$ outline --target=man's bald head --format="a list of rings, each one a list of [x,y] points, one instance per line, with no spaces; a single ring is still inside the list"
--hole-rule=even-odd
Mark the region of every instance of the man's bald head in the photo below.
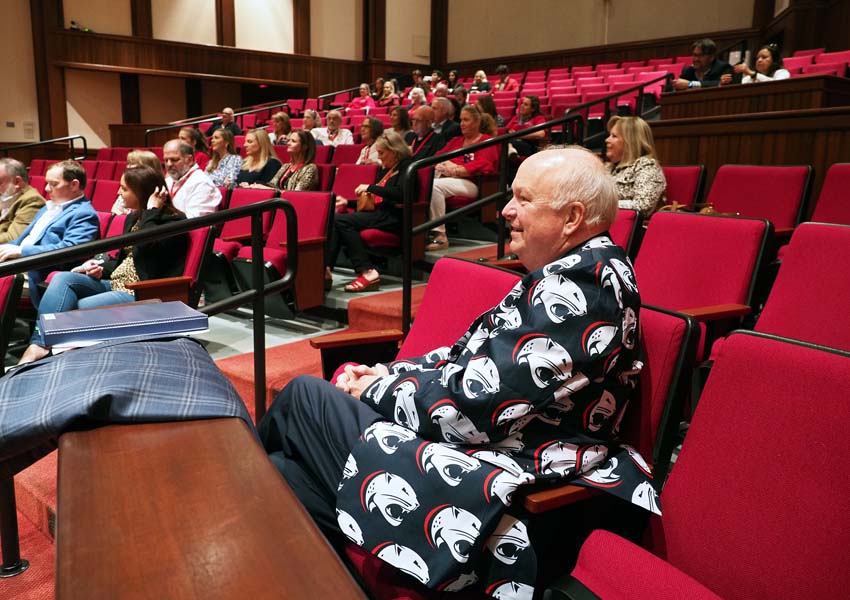
[[[418,137],[421,138],[428,134],[434,121],[434,110],[429,106],[425,105],[420,107],[415,110],[411,118],[412,128]]]

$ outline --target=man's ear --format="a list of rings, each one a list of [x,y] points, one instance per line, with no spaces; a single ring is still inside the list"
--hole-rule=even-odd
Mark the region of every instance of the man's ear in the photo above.
[[[580,202],[571,202],[565,207],[564,222],[564,233],[566,237],[570,236],[581,227],[584,223],[586,215],[586,208],[584,204]]]

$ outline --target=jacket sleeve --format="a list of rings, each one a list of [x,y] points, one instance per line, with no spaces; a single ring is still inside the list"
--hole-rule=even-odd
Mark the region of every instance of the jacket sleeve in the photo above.
[[[39,244],[31,246],[24,246],[21,250],[22,256],[28,256],[81,244],[98,238],[100,227],[98,215],[87,200],[83,200],[81,205],[70,215],[60,240],[51,244]]]
[[[19,237],[28,227],[38,212],[44,205],[44,200],[39,196],[34,196],[21,202],[16,210],[12,219],[6,231],[0,234],[0,243],[7,243]]]
[[[481,316],[466,335],[453,346],[448,357],[440,361],[441,349],[430,353],[421,362],[417,359],[389,364],[391,374],[375,381],[360,398],[388,419],[416,431],[428,439],[473,444],[497,441],[514,433],[528,422],[524,417],[541,411],[557,398],[571,393],[595,379],[604,378],[613,358],[622,348],[622,316],[614,288],[598,286],[596,273],[606,266],[601,262],[572,273],[553,272],[537,281],[529,275],[509,293],[499,306]],[[571,314],[552,309],[534,289],[547,285],[549,290],[568,289],[575,302]],[[438,417],[441,411],[460,414],[464,418],[452,417],[463,424],[463,439],[448,439]],[[640,306],[636,292],[628,306]]]

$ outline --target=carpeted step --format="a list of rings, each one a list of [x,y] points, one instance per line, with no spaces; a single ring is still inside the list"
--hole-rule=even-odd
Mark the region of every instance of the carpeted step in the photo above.
[[[58,458],[58,451],[54,451],[18,474],[14,478],[18,511],[25,515],[43,534],[51,538],[55,538],[55,525],[57,494],[56,482]]]
[[[472,249],[458,252],[452,252],[445,254],[448,256],[470,260],[476,260],[485,259],[489,262],[496,260],[497,248],[495,243],[478,247]],[[510,243],[509,241],[505,243],[505,247],[504,254],[510,254]]]
[[[351,299],[348,304],[348,321],[350,330],[360,330],[364,331],[386,329],[401,329],[402,301],[402,291],[398,290]],[[412,315],[415,316],[425,290],[425,284],[412,287]]]
[[[55,567],[54,558],[54,546],[53,539],[45,534],[19,510],[18,517],[19,537],[22,557],[29,561],[30,565],[28,569],[19,575],[11,578],[0,579],[0,598],[20,600],[52,600],[54,596]]]

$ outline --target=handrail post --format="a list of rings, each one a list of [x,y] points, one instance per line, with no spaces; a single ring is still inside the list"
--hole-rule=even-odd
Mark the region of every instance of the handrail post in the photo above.
[[[402,224],[403,279],[402,296],[402,327],[403,337],[406,337],[411,325],[412,313],[412,272],[413,214],[414,187],[412,183],[418,176],[418,171],[414,171],[409,164],[402,175],[403,203]]]
[[[260,422],[266,411],[265,400],[266,360],[265,355],[265,294],[257,293],[253,300],[253,324],[255,419],[256,423]],[[263,288],[263,274],[264,270],[263,253],[263,238],[262,231],[263,213],[256,213],[251,216],[252,279],[252,286],[257,292]]]
[[[497,259],[504,259],[505,231],[505,221],[503,213],[505,195],[508,185],[507,181],[509,164],[508,148],[509,142],[503,141],[500,145],[499,191],[503,194],[501,200],[497,201],[498,213],[497,225],[498,229],[497,234]]]

